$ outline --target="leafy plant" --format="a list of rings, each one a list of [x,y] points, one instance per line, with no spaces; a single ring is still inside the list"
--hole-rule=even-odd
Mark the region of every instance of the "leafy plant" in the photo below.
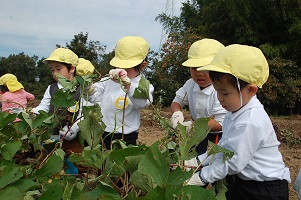
[[[195,186],[186,185],[186,181],[192,176],[193,171],[185,171],[182,161],[196,155],[194,147],[205,138],[209,131],[207,118],[196,120],[190,130],[179,124],[176,131],[172,131],[173,135],[166,135],[164,140],[156,142],[149,147],[145,145],[134,146],[132,145],[126,146],[123,140],[112,141],[112,150],[105,149],[101,136],[105,128],[102,118],[100,106],[82,106],[83,117],[79,123],[81,131],[80,137],[88,143],[82,153],[74,153],[70,155],[69,161],[80,164],[88,169],[84,177],[66,174],[64,170],[64,157],[65,153],[61,148],[63,140],[56,143],[53,150],[46,157],[42,163],[38,163],[38,155],[42,148],[41,144],[49,139],[51,130],[56,126],[58,117],[53,114],[42,112],[36,117],[24,112],[17,115],[0,111],[0,199],[92,199],[124,199],[128,200],[141,199],[216,199],[216,194],[210,190]],[[93,77],[76,77],[72,82],[60,77],[60,81],[64,88],[57,92],[52,104],[56,107],[69,107],[77,104],[70,97],[76,91],[76,87],[84,87],[93,82]],[[146,79],[142,78],[138,87],[135,92],[136,98],[148,98],[147,88],[149,83]],[[213,146],[210,150],[212,154],[223,152],[226,160],[232,154],[220,147]],[[158,112],[158,119],[162,120],[165,127],[171,129]],[[17,116],[21,121],[17,123],[13,123]],[[22,157],[26,162],[19,162]],[[171,168],[171,164],[178,167]]]

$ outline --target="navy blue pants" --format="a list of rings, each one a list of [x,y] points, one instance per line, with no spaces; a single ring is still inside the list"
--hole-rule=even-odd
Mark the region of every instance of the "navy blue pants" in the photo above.
[[[249,180],[243,180],[234,175],[229,177],[229,174],[226,178],[228,186],[227,185],[228,190],[226,193],[226,199],[229,200],[287,200],[289,199],[289,195],[288,182],[285,180],[263,181],[264,182]]]

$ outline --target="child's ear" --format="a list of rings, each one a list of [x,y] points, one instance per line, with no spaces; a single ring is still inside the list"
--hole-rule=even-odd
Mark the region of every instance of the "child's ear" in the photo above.
[[[140,67],[140,71],[142,71],[146,68],[147,64],[148,63],[144,60],[141,64]]]
[[[258,87],[254,84],[249,84],[248,87],[248,92],[250,96],[254,96],[257,92],[258,91]]]
[[[76,67],[72,66],[71,65],[70,71],[69,69],[70,73],[74,74],[75,72]]]

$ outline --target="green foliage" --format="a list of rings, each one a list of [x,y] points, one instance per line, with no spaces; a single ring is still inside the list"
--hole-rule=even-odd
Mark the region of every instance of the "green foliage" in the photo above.
[[[192,199],[196,198],[209,199],[215,199],[215,194],[200,187],[186,185],[186,181],[192,176],[193,171],[186,171],[178,158],[183,159],[192,155],[193,148],[199,142],[205,138],[208,133],[208,119],[198,119],[189,132],[183,126],[179,125],[179,131],[175,131],[177,142],[173,149],[168,148],[165,141],[172,140],[169,134],[163,142],[159,141],[148,147],[144,145],[136,146],[126,146],[122,140],[113,141],[113,150],[106,150],[101,137],[105,128],[102,118],[100,106],[82,106],[84,119],[79,122],[82,139],[86,140],[88,144],[81,153],[72,153],[69,157],[69,161],[79,164],[87,169],[86,177],[77,179],[63,171],[65,152],[61,149],[64,139],[54,144],[49,139],[49,132],[57,124],[56,120],[59,116],[42,112],[37,116],[29,115],[25,112],[17,116],[23,121],[16,123],[11,123],[17,118],[16,114],[12,114],[0,112],[0,138],[1,149],[0,154],[0,198],[7,198],[11,195],[18,199],[26,198],[31,199],[114,199],[152,199],[156,198],[165,199]],[[68,81],[60,76],[59,81],[65,87],[56,93],[56,97],[52,103],[56,109],[77,104],[71,98],[76,91],[75,87],[82,87],[86,84],[90,84],[94,81],[85,77],[76,77],[74,81]],[[38,158],[31,158],[26,165],[20,162],[20,154],[28,152],[30,144],[35,146],[37,150],[44,147],[40,146],[43,141],[45,149],[47,144],[53,145],[54,149],[49,149],[48,154],[44,160],[38,163]],[[138,98],[148,98],[145,92],[149,86],[149,82],[143,78],[135,92]],[[228,151],[222,148],[216,148],[214,153],[223,152],[227,155]],[[175,162],[179,166],[171,170],[171,164]],[[92,171],[99,171],[93,177],[89,176]]]
[[[154,92],[155,103],[159,103],[165,106],[169,106],[173,99],[177,90],[190,78],[190,73],[189,68],[181,66],[183,62],[188,59],[187,54],[188,54],[188,50],[192,43],[202,38],[196,35],[192,32],[188,31],[187,33],[176,32],[169,35],[168,40],[164,43],[160,52],[153,55],[159,57],[156,59],[151,59],[152,66],[150,66],[151,72],[147,74],[150,81],[156,89]]]

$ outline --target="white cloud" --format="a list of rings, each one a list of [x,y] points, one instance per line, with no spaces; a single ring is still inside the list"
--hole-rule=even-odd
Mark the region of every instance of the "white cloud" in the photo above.
[[[162,27],[160,23],[155,21],[155,17],[159,14],[165,11],[166,1],[158,0],[122,0],[118,1],[104,0],[75,0],[71,1],[67,0],[53,0],[49,1],[41,0],[28,0],[24,1],[16,0],[4,1],[6,0],[0,0],[1,11],[0,14],[0,55],[5,57],[11,54],[17,54],[23,52],[27,55],[37,55],[40,57],[47,57],[53,50],[56,44],[64,45],[72,40],[76,34],[81,32],[89,34],[89,40],[98,41],[102,44],[107,45],[107,50],[110,51],[114,48],[118,40],[127,35],[138,35],[143,37],[151,44],[151,49],[156,51],[159,49]],[[175,15],[180,13],[181,1],[175,0],[174,5]]]

